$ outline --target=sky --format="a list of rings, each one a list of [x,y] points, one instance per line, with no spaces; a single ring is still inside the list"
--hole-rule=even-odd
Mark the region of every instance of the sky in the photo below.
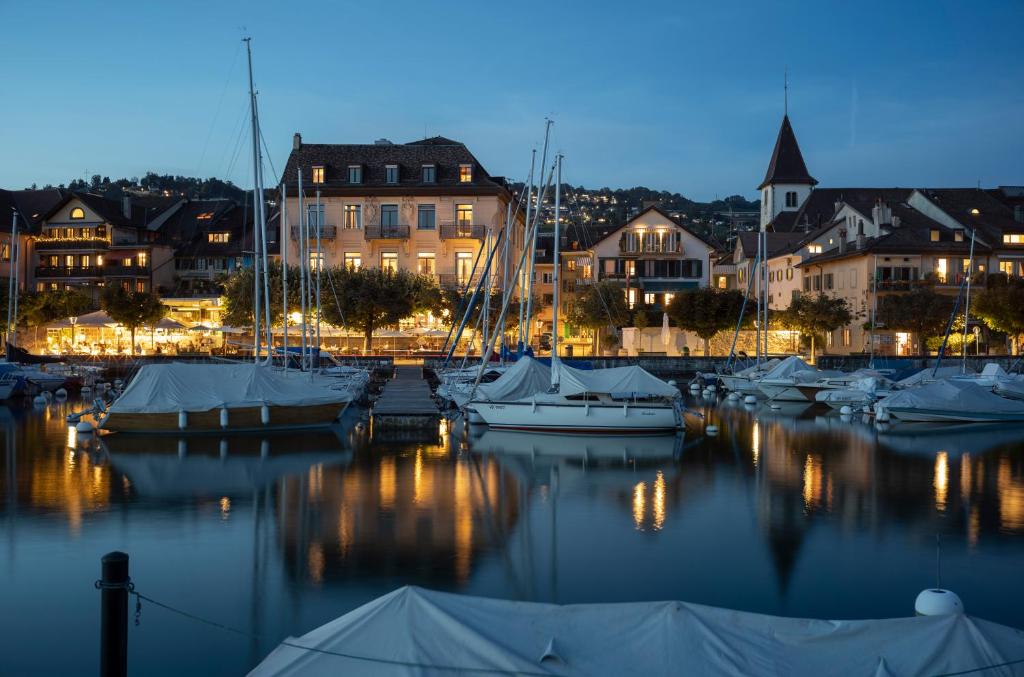
[[[783,114],[785,72],[789,82],[788,110],[810,171],[825,186],[982,186],[1024,185],[1024,1],[788,2],[480,2],[417,0],[306,2],[65,2],[0,0],[0,188],[22,188],[90,176],[140,176],[147,171],[220,178],[251,186],[244,35],[251,35],[261,123],[269,154],[268,176],[273,180],[284,166],[295,131],[310,143],[369,143],[381,137],[400,143],[440,134],[464,142],[491,174],[524,179],[532,150],[542,143],[545,116],[554,119],[552,149],[564,153],[564,180],[591,188],[645,186],[705,201],[734,194],[756,198]]]

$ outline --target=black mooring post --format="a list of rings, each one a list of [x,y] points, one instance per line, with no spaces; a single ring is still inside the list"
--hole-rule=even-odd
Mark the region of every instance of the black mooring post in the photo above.
[[[102,578],[97,584],[101,591],[100,677],[127,677],[128,613],[129,585],[129,557],[126,553],[115,551],[102,556]]]

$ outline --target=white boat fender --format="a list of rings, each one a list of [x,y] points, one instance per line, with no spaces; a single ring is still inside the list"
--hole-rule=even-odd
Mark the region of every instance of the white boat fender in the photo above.
[[[712,424],[708,424],[710,425],[705,426],[705,433],[710,436],[716,436],[719,430],[718,426]]]
[[[950,590],[937,588],[923,590],[915,599],[915,613],[919,616],[926,616],[964,614],[964,607],[959,597]]]
[[[752,395],[747,395],[744,399],[744,403],[747,404],[756,404],[757,400],[756,396]]]
[[[779,410],[781,409],[781,405],[775,402],[770,403],[770,408],[774,410]]]
[[[227,428],[229,424],[229,412],[226,407],[222,406],[219,413],[219,423],[221,428]]]
[[[268,425],[270,422],[270,411],[268,405],[262,404],[260,411],[261,423],[264,425]]]
[[[854,409],[849,405],[843,405],[840,410],[841,415],[848,416],[852,415]]]
[[[221,439],[219,443],[219,454],[221,459],[227,458],[228,453],[228,439]]]
[[[733,402],[737,401],[739,398],[738,394],[734,392],[730,392],[726,397],[727,400]]]
[[[65,398],[69,395],[68,394],[67,390],[63,388],[58,388],[55,392],[55,396],[58,398]]]
[[[692,392],[698,392],[700,391],[700,387],[698,383],[695,382],[690,384],[689,389]]]
[[[715,385],[711,384],[706,386],[706,390],[707,390],[713,393],[717,391],[717,387]]]
[[[188,423],[188,416],[187,412],[183,410],[179,410],[178,415],[178,426],[180,430],[186,430]]]
[[[88,435],[93,433],[94,427],[92,423],[88,421],[79,421],[75,427],[77,433],[82,434]]]
[[[628,402],[624,402],[623,407],[623,413],[624,417],[628,417]]]

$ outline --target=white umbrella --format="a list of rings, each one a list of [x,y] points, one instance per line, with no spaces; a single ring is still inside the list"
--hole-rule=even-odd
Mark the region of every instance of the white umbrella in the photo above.
[[[171,318],[166,317],[159,320],[154,327],[156,329],[182,329],[187,326]]]
[[[669,346],[671,341],[671,331],[669,323],[669,318],[667,313],[663,313],[663,318],[661,335],[661,339],[664,346]]]

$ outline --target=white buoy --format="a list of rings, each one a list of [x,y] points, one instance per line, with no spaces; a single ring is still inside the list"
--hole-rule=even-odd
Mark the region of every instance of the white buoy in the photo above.
[[[719,430],[718,426],[711,424],[706,426],[705,427],[705,433],[710,436],[716,436]]]
[[[178,414],[178,425],[179,429],[184,430],[187,428],[188,422],[188,415],[186,411],[180,410]]]
[[[733,392],[729,392],[726,398],[728,401],[732,401],[734,402],[738,400],[739,399],[739,395],[737,393]]]
[[[700,385],[695,382],[690,384],[689,389],[692,392],[696,392],[700,391]]]
[[[678,383],[674,380],[668,380],[667,383],[670,386],[675,387],[677,384]]]
[[[94,431],[94,427],[92,423],[88,421],[83,421],[78,422],[75,427],[77,433],[82,434],[90,434]]]
[[[717,391],[717,387],[715,385],[711,384],[706,387],[706,389],[713,393]]]
[[[55,392],[55,396],[58,398],[65,398],[69,395],[68,394],[67,390],[63,388],[58,388]]]
[[[270,422],[270,411],[268,406],[265,404],[261,406],[260,415],[262,425],[268,425]]]
[[[752,395],[747,395],[744,399],[744,403],[747,404],[756,404],[757,400],[756,396]]]
[[[219,422],[221,428],[227,428],[229,424],[229,413],[227,407],[221,407],[219,414]]]
[[[915,599],[915,611],[917,616],[928,616],[958,614],[964,614],[964,608],[960,599],[956,594],[949,590],[937,588],[923,590]]]
[[[853,414],[853,408],[849,405],[843,405],[840,410],[841,415],[848,416]]]
[[[42,395],[36,395],[33,399],[33,405],[45,406],[48,402],[46,398]]]

